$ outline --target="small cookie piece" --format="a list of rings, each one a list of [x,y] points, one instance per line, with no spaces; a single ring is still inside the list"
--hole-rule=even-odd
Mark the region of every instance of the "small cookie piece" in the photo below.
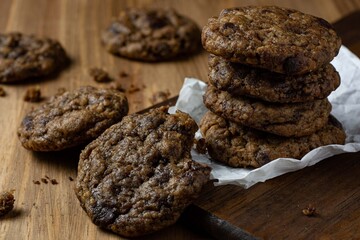
[[[35,151],[56,151],[86,143],[98,137],[102,132],[113,124],[121,120],[128,112],[128,103],[124,94],[115,90],[105,89],[98,89],[88,86],[82,87],[74,91],[65,91],[63,94],[54,96],[46,103],[31,111],[24,117],[18,130],[18,136],[23,146],[27,149]]]
[[[0,86],[0,97],[2,97],[6,96],[6,93],[3,87]]]
[[[243,126],[227,120],[209,111],[205,114],[200,123],[200,128],[206,143],[209,155],[214,159],[233,167],[245,167],[257,168],[277,158],[291,158],[300,159],[311,150],[321,146],[332,144],[344,144],[346,137],[341,125],[334,117],[330,115],[327,124],[317,132],[310,135],[298,138],[291,138],[283,137],[267,133]]]
[[[191,159],[190,151],[192,147],[195,133],[198,127],[193,119],[187,114],[180,112],[171,115],[167,113],[167,107],[162,107],[143,114],[134,114],[124,117],[121,122],[112,126],[99,137],[88,145],[81,153],[78,168],[75,191],[82,207],[95,224],[126,237],[134,237],[150,233],[159,230],[176,222],[182,212],[199,194],[204,184],[209,181],[210,168]]]
[[[232,62],[237,62],[256,67],[264,68],[274,72],[289,74],[302,74],[313,71],[323,66],[331,61],[337,54],[341,45],[341,40],[331,25],[326,20],[303,13],[292,9],[288,9],[275,6],[248,6],[244,7],[225,9],[220,13],[219,17],[213,17],[209,19],[207,25],[203,28],[202,35],[202,43],[204,48],[209,52],[222,57]]]
[[[0,217],[7,214],[9,212],[13,209],[15,200],[13,193],[14,193],[14,190],[10,190],[12,191],[5,191],[0,193]]]
[[[316,100],[325,98],[340,85],[340,76],[333,66],[329,63],[322,68],[313,72],[301,75],[288,75],[271,72],[265,69],[255,68],[242,64],[229,62],[222,58],[211,54],[209,57],[209,82],[218,89],[229,92],[232,96],[239,96],[243,95],[264,100],[264,101],[285,103],[296,102],[303,102]]]
[[[110,26],[102,33],[102,41],[106,48],[110,53],[132,59],[147,61],[163,61],[181,55],[191,54],[201,49],[201,34],[199,29],[195,22],[186,17],[179,14],[174,9],[143,9],[132,8],[121,11],[118,19],[112,22]]]
[[[96,67],[94,67],[89,69],[89,74],[96,82],[103,83],[112,81],[112,79],[107,72],[103,69]]]
[[[292,136],[297,137],[308,135],[313,133],[323,127],[326,123],[332,107],[328,99],[317,100],[309,102],[299,103],[271,103],[251,98],[238,96],[234,97],[227,92],[218,90],[211,85],[209,85],[203,97],[205,106],[213,112],[227,119],[249,127],[275,134],[288,137]]]
[[[41,102],[43,98],[42,98],[41,94],[41,90],[39,86],[35,86],[37,87],[29,87],[26,91],[23,99],[27,102]]]
[[[151,99],[150,100],[151,103],[154,104],[168,100],[171,94],[169,90],[163,91],[159,90],[161,91],[158,91],[153,94]]]
[[[65,51],[58,41],[47,38],[38,38],[34,36],[17,33],[0,34],[0,82],[9,83],[21,81],[29,78],[46,76],[58,70],[64,66],[68,60]]]

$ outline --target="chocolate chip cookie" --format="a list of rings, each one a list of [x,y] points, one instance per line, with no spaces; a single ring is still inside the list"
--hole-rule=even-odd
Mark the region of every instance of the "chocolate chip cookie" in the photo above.
[[[227,119],[249,127],[275,134],[288,137],[293,136],[299,137],[311,134],[323,127],[326,123],[331,110],[331,104],[327,99],[317,100],[309,102],[299,103],[275,103],[267,102],[256,99],[240,96],[234,97],[227,92],[221,91],[210,85],[209,85],[203,97],[205,106],[213,112]]]
[[[31,111],[24,117],[18,130],[18,136],[23,146],[27,149],[35,151],[55,151],[83,144],[89,142],[99,136],[105,130],[113,124],[121,120],[128,112],[128,103],[124,94],[115,90],[105,89],[97,89],[93,87],[88,86],[72,91],[66,91],[60,95],[54,96],[46,103]]]
[[[311,150],[321,146],[332,144],[344,144],[345,140],[345,134],[340,123],[331,115],[323,128],[312,134],[307,136],[297,138],[293,137],[291,138],[283,137],[255,130],[229,121],[209,111],[204,116],[200,123],[200,128],[206,143],[209,155],[214,159],[233,167],[246,167],[257,168],[277,158],[293,158],[300,159]]]
[[[194,135],[198,127],[193,119],[187,114],[180,112],[171,115],[167,113],[167,107],[162,107],[143,114],[135,114],[124,117],[122,121],[112,126],[84,149],[80,156],[75,191],[81,205],[91,219],[95,224],[126,237],[132,237],[150,233],[158,230],[176,222],[184,208],[190,204],[198,195],[203,186],[209,179],[210,168],[191,159],[190,150],[193,144]]]
[[[220,57],[210,54],[209,59],[209,82],[218,89],[229,92],[233,96],[245,95],[271,102],[282,102],[282,103],[311,101],[325,98],[340,85],[340,78],[338,73],[332,65],[328,64],[318,70],[302,75],[288,75],[271,72],[265,69],[255,68],[245,65],[237,63],[231,63]]]
[[[27,35],[19,33],[13,33],[1,34],[0,32],[0,82],[7,83],[15,82],[31,78],[45,76],[55,72],[65,66],[68,61],[65,51],[58,41],[47,38],[39,38],[32,35]]]
[[[145,61],[162,61],[179,56],[193,53],[201,49],[201,33],[195,22],[188,18],[179,14],[174,9],[150,9],[130,8],[120,12],[118,19],[112,22],[108,28],[102,33],[102,41],[106,48],[110,53],[128,58]]]
[[[337,54],[341,45],[341,40],[332,27],[326,20],[303,13],[292,9],[288,9],[275,6],[247,6],[244,7],[225,9],[220,13],[219,17],[213,17],[209,19],[202,32],[202,44],[207,51],[216,55],[221,56],[229,61],[241,63],[267,69],[274,72],[289,74],[301,74],[313,71],[323,66],[331,61]]]

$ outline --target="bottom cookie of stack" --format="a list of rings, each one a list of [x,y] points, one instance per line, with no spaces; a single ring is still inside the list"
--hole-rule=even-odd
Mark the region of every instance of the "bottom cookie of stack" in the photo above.
[[[321,146],[332,144],[344,144],[346,136],[341,124],[336,118],[330,115],[327,124],[321,129],[311,135],[300,137],[283,137],[249,128],[227,120],[209,111],[205,114],[200,123],[200,129],[205,140],[209,155],[212,159],[216,160],[232,167],[256,168],[278,158],[293,158],[300,159],[311,150]]]

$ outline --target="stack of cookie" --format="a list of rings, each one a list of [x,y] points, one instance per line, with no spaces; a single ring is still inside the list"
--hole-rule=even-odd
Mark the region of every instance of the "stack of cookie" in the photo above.
[[[211,54],[209,58],[209,85],[204,96],[204,103],[210,110],[201,121],[200,127],[211,157],[234,167],[259,167],[274,159],[281,157],[300,158],[312,149],[323,145],[344,143],[345,135],[341,125],[330,115],[331,105],[326,97],[341,84],[339,75],[330,62],[337,54],[341,45],[341,40],[329,23],[322,19],[293,10],[273,6],[261,7],[250,6],[223,10],[218,17],[210,18],[202,33],[202,42],[205,49]]]

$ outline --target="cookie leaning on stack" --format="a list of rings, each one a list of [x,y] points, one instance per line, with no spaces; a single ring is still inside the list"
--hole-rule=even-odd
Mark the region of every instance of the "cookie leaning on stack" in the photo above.
[[[190,152],[197,127],[196,123],[188,114],[180,112],[168,114],[168,107],[160,107],[143,114],[134,114],[124,117],[121,122],[113,125],[83,150],[80,156],[75,191],[82,207],[95,224],[126,237],[133,237],[148,234],[175,223],[186,207],[198,197],[203,187],[209,180],[210,168],[202,164],[192,160]]]
[[[345,134],[340,125],[336,124],[331,139],[323,134],[329,130],[329,116],[332,107],[326,97],[340,85],[340,77],[330,62],[337,54],[341,45],[341,40],[329,23],[322,19],[293,10],[274,6],[250,6],[223,10],[218,17],[210,18],[202,33],[202,45],[210,53],[209,62],[209,78],[210,84],[204,96],[204,103],[216,116],[210,117],[208,113],[201,121],[200,126],[211,157],[234,167],[258,167],[278,157],[287,157],[300,158],[314,148],[329,144],[344,144]],[[287,145],[279,154],[273,154],[263,149],[272,149],[266,146],[275,142],[281,142],[282,146]],[[218,151],[227,152],[219,157]],[[216,128],[217,134],[213,134]]]

